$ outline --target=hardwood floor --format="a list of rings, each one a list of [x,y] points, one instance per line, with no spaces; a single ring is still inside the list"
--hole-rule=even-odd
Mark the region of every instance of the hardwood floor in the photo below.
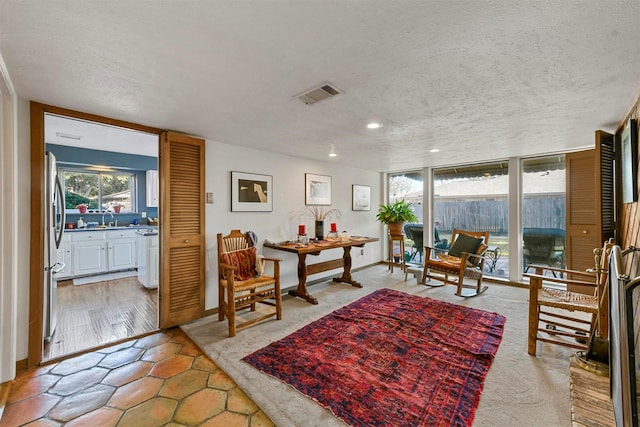
[[[78,286],[71,285],[71,281],[59,282],[58,291],[58,324],[50,342],[45,344],[43,352],[43,360],[48,360],[153,331],[158,330],[158,304],[157,289],[145,289],[135,277],[128,277],[119,279]]]

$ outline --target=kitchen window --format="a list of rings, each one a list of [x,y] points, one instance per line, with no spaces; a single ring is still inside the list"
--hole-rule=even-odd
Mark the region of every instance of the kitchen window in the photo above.
[[[78,211],[77,205],[86,204],[88,213],[106,211],[119,212],[133,212],[137,211],[135,191],[136,176],[131,172],[105,171],[95,171],[88,169],[71,169],[61,168],[61,174],[64,180],[63,184],[65,191],[65,208],[70,212]]]

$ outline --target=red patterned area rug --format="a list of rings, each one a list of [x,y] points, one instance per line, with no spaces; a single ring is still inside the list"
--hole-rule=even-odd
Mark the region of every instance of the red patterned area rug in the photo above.
[[[351,426],[466,426],[472,424],[486,376],[500,343],[506,318],[498,314],[382,288],[329,314],[286,337],[243,358],[245,362],[270,375],[287,383],[327,408],[336,416]]]

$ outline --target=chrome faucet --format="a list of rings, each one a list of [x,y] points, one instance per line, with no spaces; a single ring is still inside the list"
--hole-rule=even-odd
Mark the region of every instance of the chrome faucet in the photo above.
[[[102,224],[100,225],[105,226],[105,219],[104,219],[106,214],[110,214],[111,218],[114,219],[114,218],[113,214],[109,211],[105,211],[102,215]]]

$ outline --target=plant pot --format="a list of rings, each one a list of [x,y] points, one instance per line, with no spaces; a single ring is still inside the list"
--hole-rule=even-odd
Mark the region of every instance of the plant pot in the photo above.
[[[323,240],[324,238],[324,221],[315,221],[315,237],[319,240]]]
[[[83,214],[87,212],[87,206],[81,205],[77,206],[77,207],[79,211],[79,213]]]
[[[117,205],[112,207],[114,208],[113,209],[115,213],[120,213],[121,209],[121,206]]]
[[[399,222],[388,223],[389,230],[389,234],[392,236],[399,236],[403,235],[403,224],[405,223]]]

